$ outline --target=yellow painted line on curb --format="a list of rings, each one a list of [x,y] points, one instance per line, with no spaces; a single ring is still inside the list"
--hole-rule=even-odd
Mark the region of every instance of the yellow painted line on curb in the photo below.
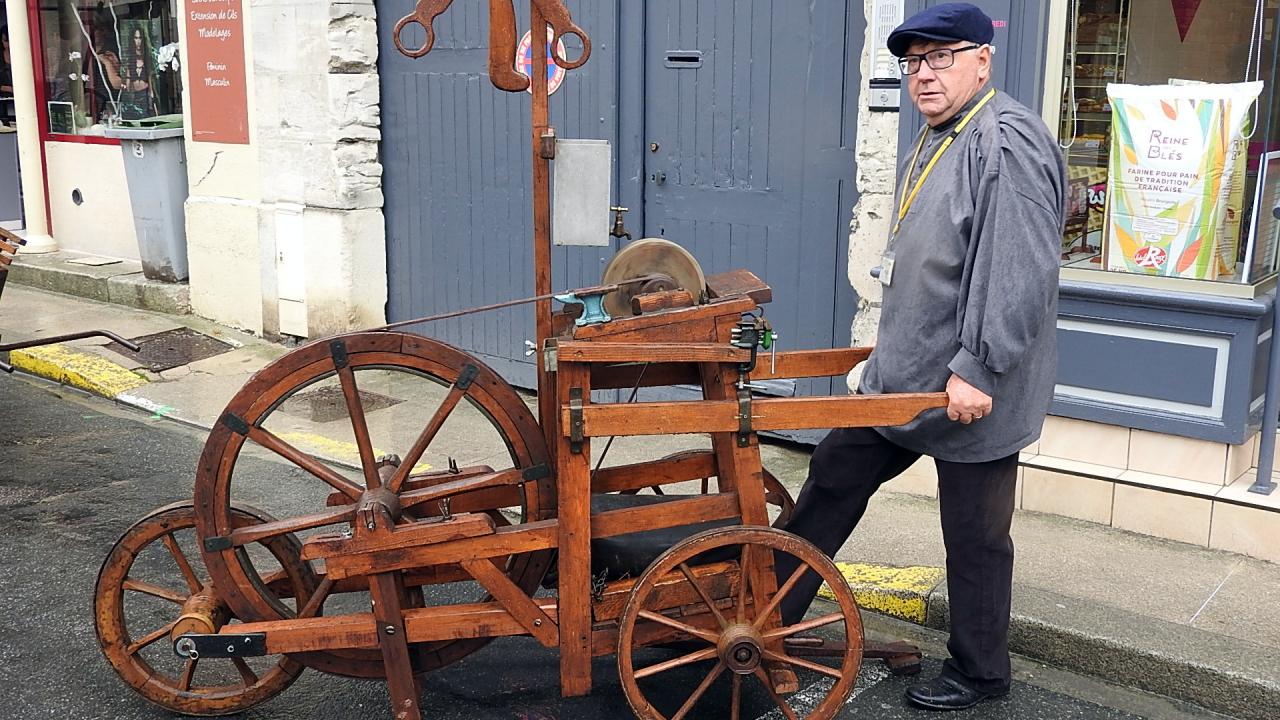
[[[10,355],[10,364],[15,368],[24,372],[75,387],[103,397],[114,398],[120,394],[147,384],[146,379],[119,365],[97,355],[73,349],[67,346],[56,344],[12,351]]]
[[[897,567],[884,565],[851,563],[836,563],[837,567],[853,591],[860,607],[921,624],[926,621],[928,597],[945,579],[945,569],[932,567]],[[819,591],[819,596],[834,600],[834,596],[825,584]]]
[[[361,463],[358,446],[352,442],[335,439],[312,433],[302,432],[285,432],[277,434],[279,438],[300,449],[314,454],[352,466],[359,467]],[[413,468],[413,473],[423,473],[431,470],[431,465],[424,463],[420,463]],[[374,452],[375,457],[388,454],[375,447]]]

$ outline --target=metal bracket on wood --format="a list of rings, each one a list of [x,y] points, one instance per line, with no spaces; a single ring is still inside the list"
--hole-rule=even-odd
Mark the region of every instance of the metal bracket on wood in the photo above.
[[[750,446],[750,437],[753,431],[752,426],[752,399],[751,390],[744,388],[740,388],[737,393],[738,399],[738,411],[739,429],[737,435],[738,447],[743,448]]]
[[[558,368],[558,342],[554,339],[548,339],[545,343],[543,351],[544,355],[544,366],[546,371],[552,373],[557,372]]]
[[[247,436],[250,430],[249,426],[245,420],[231,413],[226,413],[220,419],[221,423],[234,433],[243,436]]]
[[[570,431],[570,451],[576,455],[582,452],[584,443],[583,390],[575,387],[569,389]]]
[[[233,544],[229,536],[213,536],[204,539],[203,544],[205,552],[220,552],[232,549]]]
[[[342,340],[334,340],[330,342],[330,349],[334,362],[335,368],[339,370],[343,369],[349,365],[349,357],[346,343]]]
[[[463,369],[454,385],[460,390],[465,391],[469,389],[473,383],[479,372],[479,368],[472,364],[467,364]]]

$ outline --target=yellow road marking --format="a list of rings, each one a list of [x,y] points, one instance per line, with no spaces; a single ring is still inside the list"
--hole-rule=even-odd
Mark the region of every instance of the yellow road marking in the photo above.
[[[926,620],[928,597],[945,578],[945,571],[941,568],[927,567],[897,567],[882,565],[854,563],[837,563],[837,567],[853,591],[860,607],[921,624]],[[819,592],[820,597],[835,599],[830,590],[824,585]]]
[[[319,456],[357,467],[361,464],[358,446],[353,442],[339,440],[312,433],[300,432],[284,432],[277,434],[281,439],[300,449]],[[413,473],[423,473],[431,470],[432,465],[425,463],[420,463],[413,468]],[[374,452],[375,457],[388,454],[375,447]]]
[[[72,386],[103,397],[114,398],[120,394],[147,384],[148,380],[117,364],[97,355],[73,349],[67,346],[55,344],[13,351],[10,355],[10,365],[27,373]]]

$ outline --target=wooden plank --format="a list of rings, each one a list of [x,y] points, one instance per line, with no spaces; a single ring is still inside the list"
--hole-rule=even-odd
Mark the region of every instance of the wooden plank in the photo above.
[[[337,555],[366,553],[401,548],[414,547],[493,534],[496,530],[494,520],[486,515],[469,513],[455,516],[446,521],[420,522],[399,526],[387,532],[357,534],[351,537],[343,535],[325,535],[308,538],[304,543],[300,557],[305,561],[333,557]]]
[[[693,451],[674,458],[603,468],[597,472],[592,482],[592,493],[616,492],[701,479],[716,476],[715,457],[711,451]]]
[[[442,483],[431,487],[401,493],[399,497],[402,508],[408,509],[420,504],[448,497],[499,487],[507,487],[516,486],[525,482],[525,469],[514,468],[490,474],[474,476]]]
[[[496,567],[491,560],[462,561],[463,567],[485,588],[520,625],[542,645],[549,648],[555,647],[559,642],[559,635],[556,623],[503,572]]]
[[[493,473],[495,471],[489,466],[483,465],[460,468],[456,473],[446,470],[429,472],[417,475],[411,475],[401,488],[401,492],[406,492],[434,487],[444,483]],[[328,506],[347,505],[351,501],[343,494],[338,491],[330,494],[326,502]]]
[[[668,341],[711,342],[721,339],[715,333],[715,321],[721,317],[732,318],[735,323],[741,314],[755,309],[757,304],[748,297],[728,299],[719,303],[669,311],[657,315],[617,318],[608,323],[575,328],[572,336],[577,340],[605,339],[618,342],[639,342],[652,341],[656,336]]]
[[[456,564],[460,558],[477,559],[502,557],[508,555],[555,548],[558,529],[558,520],[545,520],[498,529],[494,534],[411,548],[404,548],[354,555],[338,555],[326,560],[327,575],[336,580],[394,570],[409,570],[433,566]]]
[[[669,502],[611,511],[597,514],[592,517],[591,534],[592,539],[612,537],[638,532],[676,527],[714,521],[740,518],[739,503],[736,493],[730,492],[693,497]],[[764,503],[762,494],[761,501],[762,508]]]
[[[696,367],[686,363],[628,363],[616,365],[592,364],[591,369],[592,387],[597,390],[614,389],[628,389],[636,387],[659,387],[697,384],[699,380]]]
[[[558,363],[585,362],[643,362],[666,363],[678,362],[697,363],[742,363],[750,361],[750,352],[725,343],[622,342],[592,342],[572,340],[566,340],[558,343]]]
[[[772,301],[772,292],[769,286],[747,269],[736,269],[706,277],[708,293],[714,299],[719,299],[746,295],[756,304],[766,304]]]
[[[752,404],[752,426],[755,431],[853,427],[895,426],[909,422],[926,409],[946,407],[948,402],[946,393],[905,394],[765,399],[756,399]],[[739,428],[737,400],[710,401],[662,402],[624,404],[599,404],[586,407],[583,412],[585,434],[590,437],[625,436],[734,432]],[[567,423],[568,412],[565,408],[561,415]]]
[[[588,438],[575,450],[568,436],[570,426],[567,416],[562,420],[562,431],[555,437],[557,465],[558,513],[558,552],[561,692],[566,698],[588,695],[592,688],[591,664],[591,533],[592,521],[590,507],[591,444]],[[573,395],[579,394],[586,405],[590,406],[589,366],[571,363],[559,366],[557,377],[557,405],[567,412]]]
[[[870,356],[872,348],[845,348],[841,349],[777,352],[776,359],[761,351],[757,367],[750,375],[752,381],[839,376],[847,375],[851,370]]]
[[[656,582],[651,592],[652,601],[645,608],[659,612],[672,608],[696,604],[702,601],[697,592],[680,573],[672,573]],[[731,598],[736,594],[740,575],[737,563],[723,562],[692,567],[692,572],[713,599]],[[633,578],[609,583],[598,600],[593,603],[593,616],[597,623],[619,619],[638,579]]]

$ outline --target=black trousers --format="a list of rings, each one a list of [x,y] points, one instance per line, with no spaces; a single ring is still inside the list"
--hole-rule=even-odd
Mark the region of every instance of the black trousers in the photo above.
[[[939,501],[946,556],[951,628],[948,646],[951,657],[944,664],[943,674],[984,692],[1003,692],[1009,687],[1011,676],[1008,641],[1014,547],[1009,533],[1014,509],[1018,455],[989,462],[968,464],[935,460],[939,479]],[[841,548],[865,513],[870,497],[885,483],[909,468],[921,455],[895,445],[871,428],[835,429],[819,445],[813,454],[807,479],[786,530],[810,541],[831,558]],[[782,602],[783,618],[790,624],[801,619],[822,584],[816,573],[808,573]],[[776,566],[780,583],[786,581],[799,564],[793,557],[780,555]]]

